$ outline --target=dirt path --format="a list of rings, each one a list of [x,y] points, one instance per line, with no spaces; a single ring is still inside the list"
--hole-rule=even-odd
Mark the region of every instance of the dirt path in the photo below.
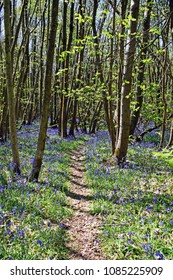
[[[75,151],[71,157],[72,158],[71,171],[71,187],[69,193],[68,191],[69,200],[68,202],[70,206],[74,211],[73,215],[70,219],[65,221],[66,228],[68,229],[68,233],[70,237],[69,241],[66,243],[66,247],[70,250],[71,253],[69,259],[74,260],[95,260],[106,259],[99,246],[97,238],[99,231],[99,227],[101,223],[101,218],[90,214],[91,205],[92,201],[92,197],[84,179],[84,171],[85,173],[84,164],[84,146],[79,151]]]

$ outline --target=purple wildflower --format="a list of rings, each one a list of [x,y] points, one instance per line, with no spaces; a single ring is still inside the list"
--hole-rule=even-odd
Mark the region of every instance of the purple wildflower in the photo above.
[[[158,252],[155,253],[157,254],[155,254],[158,260],[163,260],[164,259],[164,255],[162,253]]]
[[[41,246],[43,244],[41,240],[39,238],[37,241],[37,245],[38,244]]]

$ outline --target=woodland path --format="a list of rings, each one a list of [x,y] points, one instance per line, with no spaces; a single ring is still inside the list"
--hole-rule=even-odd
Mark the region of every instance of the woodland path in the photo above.
[[[106,259],[100,247],[98,242],[97,237],[99,233],[99,228],[102,221],[98,215],[92,215],[90,212],[92,200],[91,192],[86,183],[84,177],[85,170],[84,163],[84,145],[78,151],[74,151],[71,157],[72,161],[71,166],[71,178],[70,182],[71,186],[68,195],[68,202],[69,206],[73,209],[74,213],[69,219],[64,221],[69,236],[69,240],[65,243],[70,252],[69,260],[97,260]]]

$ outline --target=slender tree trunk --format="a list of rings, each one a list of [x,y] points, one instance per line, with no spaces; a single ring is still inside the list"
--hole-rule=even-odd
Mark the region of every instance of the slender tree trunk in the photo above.
[[[96,131],[96,129],[97,125],[101,110],[103,106],[103,104],[104,103],[100,102],[98,103],[92,118],[91,123],[90,121],[89,133],[95,133]]]
[[[171,0],[169,0],[170,14],[170,19],[171,25],[170,23],[171,26],[171,30],[173,30],[173,1]],[[172,35],[172,45],[173,43],[173,32],[171,33]]]
[[[16,46],[19,34],[19,33],[21,26],[24,14],[25,9],[26,9],[28,4],[28,0],[24,0],[22,5],[22,9],[20,15],[20,16],[16,29],[15,34],[11,48],[12,55],[14,53],[15,47]]]
[[[98,7],[98,0],[96,1],[94,1],[93,9],[92,24],[92,28],[94,39],[95,50],[96,58],[96,62],[98,70],[100,80],[102,85],[105,85],[104,77],[103,72],[101,59],[100,54],[99,44],[99,40],[96,27],[96,18]],[[103,103],[105,116],[106,121],[110,137],[112,141],[113,131],[114,131],[112,118],[112,114],[110,115],[110,105],[108,101],[107,94],[105,89],[103,89],[102,92]]]
[[[136,103],[134,111],[132,112],[131,121],[130,131],[130,135],[133,135],[139,119],[140,113],[142,107],[143,99],[142,85],[144,80],[145,60],[147,56],[149,38],[150,18],[152,6],[152,2],[149,0],[147,0],[147,10],[145,11],[146,15],[144,15],[143,30],[143,40],[141,50],[138,75],[137,78],[137,86]]]
[[[60,129],[61,137],[67,137],[67,107],[68,97],[64,95],[68,92],[67,91],[68,83],[67,85],[68,79],[68,75],[67,71],[68,71],[66,68],[66,57],[63,62],[63,69],[66,69],[64,72],[62,86],[61,105],[61,120],[60,125],[61,125]],[[67,51],[67,9],[68,5],[67,1],[64,0],[63,3],[63,41],[63,52]]]
[[[160,148],[162,148],[164,143],[164,139],[166,127],[167,110],[167,102],[166,97],[167,81],[167,65],[167,61],[168,51],[167,46],[166,46],[164,58],[162,69],[162,95],[163,109],[162,126],[162,131],[161,135]],[[167,39],[166,37],[166,41],[167,42],[168,37]],[[167,36],[169,34],[165,35]]]
[[[120,164],[125,161],[127,152],[128,146],[130,127],[130,98],[132,82],[132,75],[134,59],[135,52],[136,46],[136,34],[138,18],[139,10],[139,0],[131,0],[130,17],[130,24],[128,42],[125,57],[124,73],[123,80],[121,96],[120,120],[120,127],[118,141],[115,152],[115,156],[117,160],[117,163]]]
[[[46,139],[46,135],[48,124],[49,108],[51,97],[52,71],[55,46],[56,35],[58,22],[58,13],[59,1],[57,0],[53,0],[52,7],[51,20],[50,35],[49,33],[48,47],[46,65],[45,83],[44,86],[44,95],[42,113],[41,117],[40,130],[38,139],[36,155],[35,156],[32,170],[30,176],[30,181],[35,180],[33,179],[38,180],[39,175],[41,168],[43,157],[45,146]]]
[[[75,131],[76,122],[77,110],[78,102],[76,98],[73,100],[73,111],[71,124],[69,132],[70,137],[71,136],[75,136],[74,129]]]
[[[16,174],[20,174],[20,161],[19,157],[18,144],[16,126],[15,105],[14,87],[13,82],[13,66],[11,48],[11,31],[10,10],[10,2],[9,0],[5,0],[3,1],[4,5],[4,17],[5,37],[5,52],[6,56],[5,60],[6,64],[6,75],[7,91],[8,97],[9,117],[9,121],[10,135],[12,151],[13,161],[13,169]]]
[[[173,142],[173,118],[171,121],[171,125],[170,132],[169,139],[168,143],[166,147],[167,149],[170,148]]]
[[[1,74],[0,78],[2,81],[1,85],[2,97],[0,100],[0,107],[2,111],[2,113],[0,115],[0,141],[6,141],[8,133],[9,127],[7,119],[8,119],[8,112],[7,89],[5,83],[4,85],[5,77],[5,73],[4,68],[6,67],[2,67],[1,70]],[[0,60],[1,62],[4,58],[3,54],[2,45],[0,41]]]
[[[121,0],[121,18],[122,18],[121,22],[119,43],[118,56],[118,73],[117,92],[117,106],[114,115],[114,120],[116,127],[116,145],[117,145],[119,133],[120,125],[120,114],[121,96],[121,92],[123,75],[124,57],[124,50],[125,32],[125,26],[123,22],[126,16],[126,12],[127,8],[128,0]]]
[[[81,55],[77,54],[76,62],[79,63],[78,71],[79,72],[76,71],[77,67],[75,67],[74,72],[74,77],[76,73],[77,72],[77,78],[78,80],[82,80],[82,71],[84,56],[84,45],[82,45],[83,48],[81,49],[80,54]],[[78,105],[78,101],[76,96],[74,96],[73,107],[72,120],[69,132],[69,136],[70,135],[74,136],[74,131],[76,124],[77,111]],[[78,21],[77,23],[76,34],[77,32],[76,38],[82,41],[83,40],[85,35],[84,32],[84,26],[85,24],[83,20],[81,20],[81,22]],[[78,12],[81,16],[81,18],[84,19],[85,8],[86,4],[85,1],[79,0],[79,12]],[[81,82],[77,83],[75,83],[75,90],[81,86]],[[79,58],[79,62],[78,61]],[[71,21],[72,23],[72,20]],[[71,33],[72,35],[72,32]],[[81,43],[80,44],[81,46]]]
[[[163,106],[162,125],[162,131],[160,143],[160,148],[162,148],[164,143],[164,139],[166,128],[167,110],[167,105],[168,107],[166,93],[167,91],[168,77],[167,73],[169,68],[168,63],[169,57],[168,46],[169,26],[172,25],[171,18],[171,16],[166,24],[164,32],[162,32],[163,36],[163,42],[164,54],[162,66],[162,100]]]
[[[172,37],[172,49],[173,47],[173,1],[171,0],[169,0],[170,14],[170,28],[172,32],[171,31]],[[171,123],[170,134],[168,143],[166,147],[167,148],[168,148],[172,145],[173,139],[173,120],[172,118]],[[173,97],[172,98],[173,100]]]
[[[39,112],[41,116],[42,110],[43,93],[43,87],[44,75],[44,71],[43,54],[44,47],[45,33],[45,25],[46,27],[45,18],[46,8],[47,0],[45,2],[45,4],[41,20],[41,39],[40,56],[40,71],[39,88]]]
[[[1,121],[0,124],[0,141],[6,141],[7,139],[8,130],[9,128],[8,121],[7,121],[9,116],[8,111],[7,93],[5,86],[4,85],[3,90],[4,100],[2,101],[4,101]]]
[[[109,76],[108,87],[109,99],[108,103],[109,117],[110,135],[111,140],[112,154],[113,155],[115,151],[115,139],[116,141],[115,132],[115,127],[113,119],[113,112],[112,95],[113,74],[114,53],[114,46],[115,28],[115,21],[116,7],[117,1],[115,0],[113,2],[113,11],[112,28],[112,36],[110,44],[110,59]]]

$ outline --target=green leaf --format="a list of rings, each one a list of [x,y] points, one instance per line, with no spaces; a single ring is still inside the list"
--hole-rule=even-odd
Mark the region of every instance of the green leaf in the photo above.
[[[130,16],[129,14],[128,19],[132,21],[136,21],[136,18],[133,18],[131,14]]]
[[[75,19],[79,21],[79,23],[84,23],[85,21],[83,17],[82,18],[81,14],[77,13],[75,13]]]
[[[110,38],[111,39],[115,37],[108,31],[106,30],[103,30],[103,34],[105,34],[107,38]]]
[[[157,35],[161,35],[161,31],[157,28],[154,27],[150,29],[150,33],[157,34]]]

